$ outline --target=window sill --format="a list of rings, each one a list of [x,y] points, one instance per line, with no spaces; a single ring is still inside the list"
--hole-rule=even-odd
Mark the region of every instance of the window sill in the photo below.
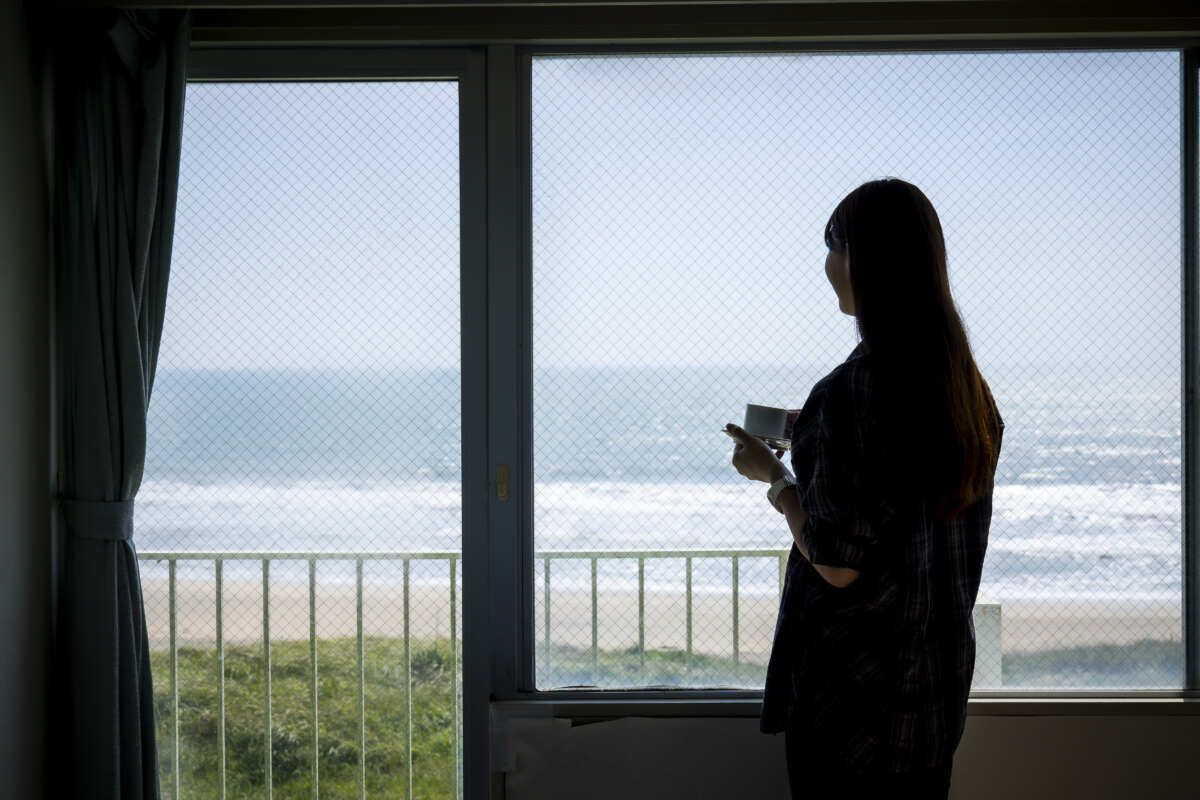
[[[1119,694],[1095,692],[1026,693],[1006,692],[979,693],[968,700],[968,716],[1151,716],[1200,715],[1200,692],[1146,690]],[[571,697],[567,698],[546,697],[542,695],[519,699],[493,700],[490,705],[495,715],[510,718],[524,717],[569,718],[578,722],[631,717],[740,717],[759,718],[761,709],[761,697],[754,693],[747,697],[679,698],[660,697],[622,698]]]

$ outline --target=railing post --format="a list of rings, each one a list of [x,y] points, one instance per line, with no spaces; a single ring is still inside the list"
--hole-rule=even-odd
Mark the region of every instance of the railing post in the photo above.
[[[459,800],[461,791],[460,771],[461,765],[459,748],[460,707],[458,697],[457,610],[456,577],[456,560],[452,554],[450,559],[450,574],[451,596],[450,608],[451,620],[452,680],[452,690],[454,709],[454,728],[453,732],[454,754],[454,800]]]
[[[692,594],[693,590],[692,571],[692,556],[686,557],[686,649],[687,653],[686,662],[686,671],[690,678],[692,664],[692,651],[693,647],[692,640]]]
[[[407,800],[412,800],[413,796],[412,695],[412,680],[410,634],[410,621],[409,558],[404,558],[403,563],[403,604],[404,626],[406,690],[406,734],[407,772],[408,776],[407,785]]]
[[[644,679],[645,672],[645,603],[644,580],[644,557],[638,557],[639,577],[638,590],[639,612],[639,646],[641,674]]]
[[[264,779],[267,800],[271,800],[273,793],[272,684],[271,677],[272,670],[270,636],[270,624],[269,577],[270,559],[262,559],[263,628],[265,712],[264,741]]]
[[[549,680],[550,663],[551,631],[550,625],[551,619],[550,560],[548,556],[544,558],[544,610],[545,632],[545,645],[544,668],[547,682]]]
[[[218,749],[218,764],[219,796],[222,800],[226,799],[226,721],[224,669],[223,608],[223,560],[218,557],[215,561],[216,603],[216,631],[219,686]]]
[[[314,800],[319,799],[319,728],[318,705],[318,669],[315,604],[316,558],[309,558],[309,629],[311,676],[310,685],[312,732],[311,795]]]
[[[366,747],[365,730],[365,674],[363,608],[363,558],[358,558],[355,563],[356,567],[356,643],[358,690],[358,728],[359,750],[359,799],[365,800],[365,751]]]
[[[172,800],[180,800],[179,706],[176,596],[176,560],[172,559],[168,562],[169,568],[169,626],[170,672],[172,707]]]
[[[592,629],[592,680],[595,685],[598,681],[598,614],[597,591],[597,557],[591,557],[591,607]]]
[[[740,665],[739,652],[739,559],[738,555],[732,555],[732,622],[733,656],[735,668]]]

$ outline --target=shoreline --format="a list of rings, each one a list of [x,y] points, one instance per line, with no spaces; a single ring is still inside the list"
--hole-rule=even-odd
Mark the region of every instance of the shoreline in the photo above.
[[[1025,599],[1000,601],[1002,652],[1008,653],[1111,644],[1125,645],[1144,639],[1180,642],[1182,637],[1182,603],[1178,600]],[[227,645],[262,643],[263,602],[261,581],[226,577],[222,585],[222,636]],[[177,645],[213,647],[216,640],[215,584],[210,580],[176,579]],[[732,655],[732,593],[692,591],[692,651],[712,655]],[[597,598],[597,642],[602,651],[638,646],[638,592],[600,588]],[[686,595],[682,589],[669,592],[645,591],[645,648],[649,649],[686,649]],[[768,659],[779,606],[777,595],[742,593],[739,599],[739,655],[748,661]],[[272,641],[307,640],[309,633],[308,584],[274,579],[270,586],[270,628]],[[551,589],[551,629],[553,644],[591,648],[591,590]],[[363,636],[398,637],[404,636],[404,591],[402,585],[363,582]],[[356,593],[354,583],[318,583],[316,589],[317,638],[355,636],[357,629]],[[450,586],[424,586],[414,582],[409,587],[409,635],[414,638],[450,637]],[[159,577],[143,577],[142,588],[151,649],[165,649],[169,643],[169,581]],[[534,629],[539,648],[545,644],[545,611],[542,591],[534,597]],[[459,591],[456,624],[460,642],[462,635],[462,595]],[[981,653],[985,646],[983,625],[976,630]],[[994,603],[981,595],[976,607]]]

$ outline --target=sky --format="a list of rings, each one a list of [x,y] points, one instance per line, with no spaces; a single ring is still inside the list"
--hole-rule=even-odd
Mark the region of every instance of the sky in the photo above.
[[[1173,51],[1020,53],[623,55],[537,57],[532,72],[533,352],[537,366],[836,364],[857,340],[824,275],[823,224],[840,199],[861,182],[892,174],[920,186],[939,213],[947,243],[951,287],[980,365],[1103,365],[1105,369],[1178,373],[1180,309],[1179,59]],[[175,240],[160,368],[457,366],[459,353],[458,98],[451,80],[341,83],[192,84],[188,87]]]

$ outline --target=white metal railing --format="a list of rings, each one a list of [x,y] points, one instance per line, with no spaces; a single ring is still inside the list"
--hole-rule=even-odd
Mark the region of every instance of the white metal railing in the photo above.
[[[550,667],[550,628],[551,614],[550,591],[550,560],[591,560],[591,620],[593,673],[598,673],[598,559],[638,559],[638,612],[639,628],[638,643],[641,656],[641,668],[645,668],[645,559],[685,559],[686,634],[685,643],[687,669],[691,668],[693,652],[693,558],[730,558],[732,567],[732,648],[735,665],[740,663],[739,600],[739,558],[776,558],[779,566],[778,593],[782,594],[787,558],[790,550],[766,549],[731,549],[655,551],[591,551],[563,550],[541,551],[534,558],[543,561],[545,646],[543,664],[548,675]]]
[[[460,709],[458,698],[458,673],[456,569],[462,554],[458,551],[366,552],[318,551],[189,551],[185,552],[141,551],[138,560],[168,562],[170,691],[172,699],[172,778],[175,798],[179,798],[179,708],[176,597],[176,566],[178,561],[211,561],[215,564],[216,642],[218,665],[218,766],[221,800],[226,796],[223,598],[223,562],[262,561],[262,621],[265,683],[264,766],[268,800],[272,797],[272,716],[270,605],[270,566],[272,561],[305,561],[308,565],[308,608],[310,665],[310,699],[312,718],[312,797],[317,800],[319,791],[318,674],[316,623],[316,566],[318,561],[355,562],[356,633],[359,754],[359,799],[366,798],[366,749],[363,608],[363,561],[403,561],[403,599],[406,702],[406,747],[408,770],[408,798],[413,798],[411,697],[410,606],[409,564],[413,560],[447,560],[450,580],[451,653],[454,703],[454,798],[461,798],[459,749]],[[550,672],[551,560],[591,560],[591,645],[593,674],[598,674],[598,561],[602,559],[636,559],[638,563],[638,649],[645,669],[645,560],[685,558],[686,630],[686,665],[690,671],[693,652],[693,558],[729,558],[731,562],[733,663],[740,664],[739,601],[739,563],[742,558],[776,558],[778,563],[778,588],[781,597],[789,550],[766,549],[658,551],[594,551],[557,550],[536,552],[535,559],[543,561],[545,641],[543,667]],[[978,648],[980,654],[991,656],[976,663],[976,684],[1000,685],[1000,605],[976,604],[975,615],[978,639],[987,644]]]
[[[226,796],[224,648],[223,613],[223,565],[225,561],[262,561],[264,679],[265,687],[264,759],[265,783],[268,800],[273,796],[272,763],[273,753],[271,703],[270,566],[272,561],[306,561],[308,565],[308,606],[312,732],[311,794],[314,800],[319,797],[318,667],[316,625],[316,566],[318,561],[354,561],[355,570],[357,682],[359,750],[358,783],[360,800],[366,798],[365,678],[363,616],[363,562],[370,560],[403,561],[404,652],[406,683],[406,748],[408,771],[408,798],[413,798],[412,751],[412,670],[410,646],[410,561],[415,560],[442,560],[448,562],[450,581],[451,653],[454,705],[453,737],[455,758],[454,797],[461,798],[459,750],[460,710],[458,701],[457,594],[456,569],[462,554],[455,551],[389,552],[271,551],[201,552],[142,551],[138,553],[139,560],[168,562],[168,596],[172,749],[171,753],[173,797],[180,797],[179,742],[179,709],[176,595],[176,566],[178,561],[212,561],[215,565],[216,644],[218,665],[218,777],[221,800]]]

